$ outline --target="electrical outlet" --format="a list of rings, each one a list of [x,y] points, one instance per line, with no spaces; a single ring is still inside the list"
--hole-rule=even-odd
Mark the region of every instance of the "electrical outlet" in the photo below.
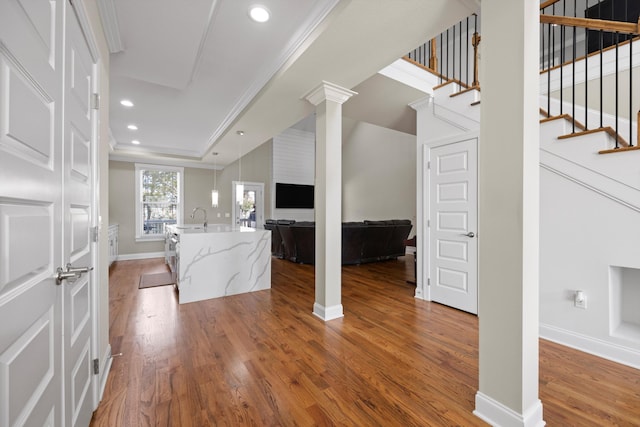
[[[228,213],[225,213],[225,218],[230,218],[230,213],[226,212]]]
[[[218,212],[217,215],[218,219],[219,218],[221,217],[221,213]]]
[[[588,308],[587,307],[587,297],[583,291],[576,291],[574,295],[574,307],[584,309]]]

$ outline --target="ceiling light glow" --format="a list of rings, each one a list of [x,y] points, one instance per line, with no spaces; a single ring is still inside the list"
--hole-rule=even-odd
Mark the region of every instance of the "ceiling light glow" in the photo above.
[[[131,143],[135,145],[139,145],[140,143],[140,141],[138,140],[132,140]]]
[[[130,130],[138,130],[138,127],[134,124],[130,124],[126,127]]]
[[[134,106],[133,102],[127,99],[124,99],[120,101],[120,104],[126,107],[132,107]]]
[[[270,14],[268,10],[263,6],[254,6],[250,8],[249,13],[249,17],[256,22],[262,23],[267,22],[270,18]]]

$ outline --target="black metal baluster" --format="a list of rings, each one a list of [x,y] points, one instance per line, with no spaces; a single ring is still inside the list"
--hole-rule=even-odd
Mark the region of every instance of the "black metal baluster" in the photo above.
[[[463,78],[462,75],[462,21],[460,21],[459,24],[459,78],[461,82]]]
[[[469,81],[468,83],[469,77],[469,40],[470,36],[469,31],[469,17],[467,17],[466,20],[466,76],[465,81],[466,79],[466,84],[469,85]]]
[[[603,50],[604,52],[603,46],[603,42],[604,34],[603,30],[600,30],[600,47],[599,45],[600,51],[600,77],[599,81],[600,89],[600,128],[604,127],[603,126]]]
[[[619,32],[616,31],[615,35],[616,37],[615,46],[616,44],[615,51],[615,149],[619,148],[618,139],[618,89],[619,57]]]
[[[553,67],[549,66],[547,70],[547,117],[551,117],[551,76],[552,68]],[[547,62],[549,65],[552,64],[548,61],[552,58],[551,50],[552,51],[551,37],[548,37],[548,50],[547,54],[549,58]],[[549,35],[551,34],[552,24],[548,24],[548,29]],[[543,53],[544,51],[544,43],[543,45]]]
[[[450,77],[449,72],[449,29],[447,29],[446,34],[447,34],[446,47],[446,58],[447,56],[446,65],[446,77],[448,81]]]
[[[585,26],[584,30],[585,48],[585,92],[585,103],[584,101],[585,109],[585,130],[589,129],[588,128],[588,87],[589,83],[588,74],[588,61],[589,51],[588,44],[589,46],[588,34],[588,30]],[[587,16],[587,10],[589,7],[589,0],[586,0],[585,10],[584,15],[585,19]]]
[[[453,80],[455,80],[455,73],[456,69],[455,65],[456,45],[455,40],[456,42],[456,29],[455,24],[452,28],[453,33],[452,48],[452,72]]]
[[[440,59],[439,64],[440,72],[439,70],[440,78],[440,83],[442,84],[443,61],[444,54],[443,49],[443,35],[441,32],[440,37]]]
[[[632,104],[633,96],[632,98],[633,90],[633,86],[632,71],[633,69],[632,64],[633,52],[632,45],[633,41],[633,37],[631,34],[629,41],[629,147],[633,146],[632,141],[632,123],[633,113]]]
[[[575,80],[575,71],[576,49],[576,35],[577,27],[573,25],[572,53],[572,133],[575,133],[575,124],[576,120],[575,107],[575,87],[576,89]],[[577,14],[577,0],[574,0],[574,18]]]

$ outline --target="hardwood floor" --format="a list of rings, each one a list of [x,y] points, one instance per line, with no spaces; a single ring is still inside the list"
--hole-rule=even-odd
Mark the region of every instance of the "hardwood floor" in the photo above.
[[[91,426],[187,426],[240,425],[263,426],[281,425],[412,426],[478,426],[486,425],[472,414],[478,380],[477,317],[444,306],[414,299],[414,287],[404,282],[413,276],[412,258],[343,268],[343,304],[346,317],[325,323],[313,316],[314,288],[314,267],[272,259],[272,289],[178,306],[172,286],[137,290],[140,274],[166,271],[162,259],[116,262],[110,276],[110,340],[115,356],[102,401],[93,418]],[[548,426],[640,426],[640,371],[542,340],[540,348],[540,394]]]

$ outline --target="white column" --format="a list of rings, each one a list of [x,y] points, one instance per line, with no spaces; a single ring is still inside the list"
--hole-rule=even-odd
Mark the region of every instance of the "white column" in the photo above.
[[[429,288],[424,285],[427,284],[425,271],[427,265],[426,261],[429,254],[429,236],[425,221],[426,192],[425,161],[426,142],[428,139],[430,130],[428,125],[429,115],[429,109],[432,105],[434,96],[430,94],[408,105],[416,111],[416,226],[416,283],[415,298],[431,301]]]
[[[538,387],[539,189],[539,118],[538,110],[539,0],[482,0],[482,48],[480,76],[482,91],[479,163],[479,346],[479,390],[476,396],[476,415],[493,425],[506,426],[543,426],[542,405],[538,397]]]
[[[315,183],[315,299],[313,314],[326,321],[343,317],[343,307],[341,301],[341,221],[342,217],[341,206],[342,169],[341,165],[342,149],[342,104],[357,93],[324,81],[320,85],[302,97],[316,106]]]

